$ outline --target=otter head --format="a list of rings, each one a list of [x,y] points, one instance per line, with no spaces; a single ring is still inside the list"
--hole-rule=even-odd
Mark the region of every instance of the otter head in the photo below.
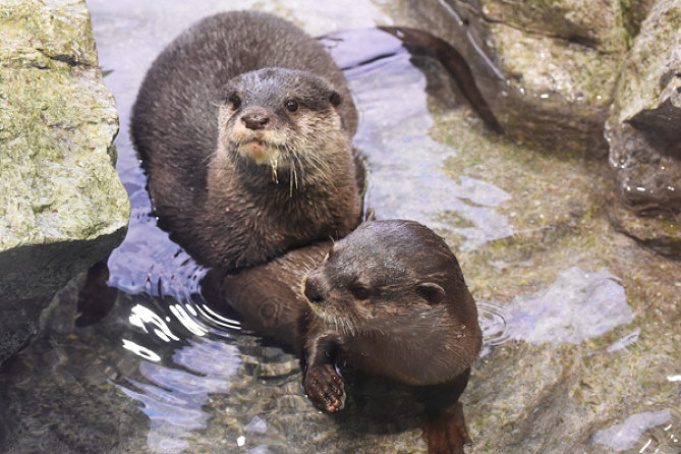
[[[277,178],[277,169],[285,170],[293,176],[296,172],[305,173],[319,166],[328,165],[322,155],[330,150],[339,148],[335,141],[348,140],[338,110],[343,99],[326,80],[307,72],[278,68],[267,68],[245,73],[233,78],[225,89],[225,98],[219,112],[219,132],[218,159],[230,156],[238,162],[237,170],[243,161],[244,165],[269,166],[275,179]]]
[[[348,335],[369,331],[390,331],[394,325],[395,320],[400,319],[400,329],[407,329],[412,319],[421,326],[423,318],[439,317],[444,313],[443,306],[449,304],[467,290],[456,258],[441,238],[425,226],[412,221],[367,221],[348,236],[334,244],[326,258],[304,278],[302,291],[312,309],[327,326]]]

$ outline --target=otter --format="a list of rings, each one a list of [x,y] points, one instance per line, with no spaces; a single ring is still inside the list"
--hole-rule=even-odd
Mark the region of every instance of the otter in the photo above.
[[[361,157],[350,143],[357,127],[357,113],[342,73],[321,44],[287,21],[265,13],[240,11],[219,14],[202,20],[185,31],[162,51],[146,74],[133,108],[131,124],[132,139],[148,178],[148,187],[159,226],[165,230],[202,265],[230,270],[258,265],[291,249],[320,240],[343,238],[361,222],[364,169]]]
[[[467,385],[473,361],[478,357],[482,341],[475,302],[466,285],[457,259],[442,238],[426,227],[414,221],[398,220],[376,221],[370,213],[367,221],[346,237],[334,243],[326,242],[291,251],[266,265],[226,276],[222,282],[222,298],[243,316],[247,326],[287,344],[300,353],[304,373],[303,384],[306,394],[317,407],[330,413],[343,410],[346,398],[345,385],[338,366],[345,364],[370,376],[384,377],[410,386],[425,408],[424,437],[431,453],[462,453],[464,444],[471,444],[459,398]]]

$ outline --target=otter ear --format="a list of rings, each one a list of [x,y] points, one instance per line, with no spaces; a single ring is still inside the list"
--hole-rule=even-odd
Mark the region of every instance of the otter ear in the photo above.
[[[329,96],[329,100],[331,104],[335,107],[337,107],[341,104],[342,100],[342,99],[341,95],[337,92],[333,90]]]
[[[367,207],[366,211],[365,212],[364,222],[374,221],[376,220],[375,211],[372,207]]]
[[[445,295],[445,290],[439,285],[435,283],[427,282],[418,284],[416,289],[417,293],[428,301],[432,305],[438,304],[444,299]]]

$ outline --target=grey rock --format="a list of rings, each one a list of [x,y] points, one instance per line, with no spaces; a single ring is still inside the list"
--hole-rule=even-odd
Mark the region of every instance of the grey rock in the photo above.
[[[512,2],[497,0],[429,0],[423,1],[403,0],[409,13],[404,18],[411,26],[428,29],[448,41],[466,56],[485,96],[497,114],[508,135],[517,141],[556,152],[575,152],[582,156],[604,157],[607,153],[607,145],[603,137],[603,127],[619,70],[632,37],[637,32],[641,18],[650,6],[651,0],[630,4],[626,2],[554,1]]]
[[[89,13],[84,1],[64,0],[49,2],[9,0],[0,4],[0,122],[0,311],[0,363],[33,334],[41,310],[55,292],[77,273],[104,256],[123,240],[129,215],[129,201],[114,166],[116,157],[113,140],[118,130],[118,120],[114,99],[105,86],[99,69]]]
[[[681,77],[678,72],[681,67],[681,49],[678,44],[681,37],[681,0],[659,0],[644,23],[623,67],[611,112],[606,125],[606,134],[610,144],[610,162],[615,172],[624,202],[637,213],[677,215],[681,210],[681,119]]]

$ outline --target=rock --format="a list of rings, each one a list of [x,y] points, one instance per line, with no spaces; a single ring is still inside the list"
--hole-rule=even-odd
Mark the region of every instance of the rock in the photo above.
[[[613,205],[609,211],[609,219],[611,224],[615,230],[628,236],[636,241],[641,245],[663,256],[675,259],[681,258],[681,223],[678,219],[669,219],[670,215],[646,216],[638,216],[623,207],[618,205]]]
[[[681,0],[659,0],[644,23],[623,67],[611,112],[606,125],[606,134],[610,144],[610,162],[616,174],[623,200],[631,209],[640,214],[666,214],[666,218],[681,213],[681,88]]]
[[[118,130],[118,120],[114,99],[104,85],[98,63],[88,10],[84,1],[60,0],[49,2],[9,0],[0,4],[0,110],[0,285],[0,362],[17,350],[34,331],[40,312],[54,293],[76,274],[103,257],[123,240],[129,215],[129,201],[114,167],[116,156],[113,140]]]
[[[498,0],[482,0],[474,2],[462,0],[429,0],[421,2],[405,0],[408,5],[411,26],[429,29],[455,46],[467,57],[486,97],[497,114],[508,135],[519,141],[555,152],[576,152],[581,155],[602,157],[607,154],[607,144],[603,138],[603,126],[620,67],[630,42],[652,1],[630,2],[549,1],[513,2]]]

